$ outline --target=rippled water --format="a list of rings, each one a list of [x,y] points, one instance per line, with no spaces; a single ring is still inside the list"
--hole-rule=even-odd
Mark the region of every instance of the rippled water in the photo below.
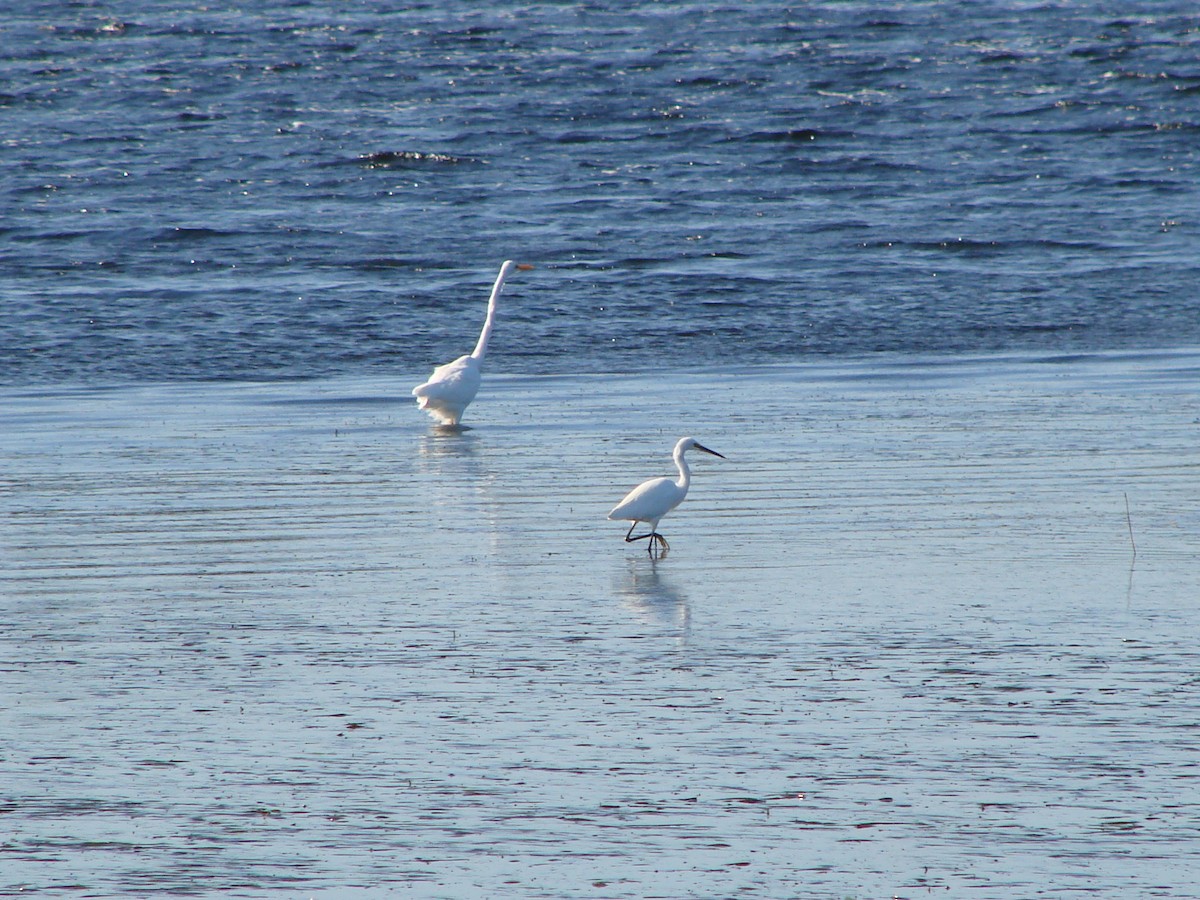
[[[959,897],[1198,897],[1196,465],[1200,17],[1184,1],[1071,3],[523,4],[68,4],[8,3],[0,34],[0,895],[76,896]],[[463,434],[432,430],[407,393],[429,370],[473,345],[491,277],[507,257],[534,263],[505,293],[482,391]],[[672,552],[653,560],[603,515],[638,479],[668,472],[671,444],[689,432],[730,458],[697,460],[691,496],[663,525]]]
[[[0,893],[45,896],[373,896],[662,897],[1197,896],[1197,634],[1196,353],[1062,357],[985,357],[761,368],[685,377],[498,376],[485,381],[472,432],[433,432],[390,378],[349,378],[283,383],[6,391],[0,408],[0,545],[6,562],[0,576]],[[673,548],[658,561],[628,545],[604,513],[638,479],[667,471],[674,438],[690,431],[730,459],[697,458],[691,496],[662,526]]]
[[[1196,311],[1200,21],[1191,2],[969,3],[650,4],[348,4],[269,2],[253,7],[165,2],[131,7],[12,2],[0,26],[0,110],[6,123],[0,165],[0,378],[6,383],[88,383],[365,375],[418,369],[464,351],[478,330],[487,285],[502,258],[517,257],[540,267],[510,291],[492,350],[494,372],[569,373],[800,361],[813,355],[1200,346]]]

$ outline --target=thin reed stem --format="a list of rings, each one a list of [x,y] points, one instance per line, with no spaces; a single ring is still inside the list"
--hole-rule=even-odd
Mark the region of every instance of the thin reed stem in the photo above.
[[[1124,494],[1126,510],[1127,526],[1131,544],[1133,555],[1135,558],[1137,554],[1137,548],[1133,533],[1130,511],[1128,496],[1127,491]]]

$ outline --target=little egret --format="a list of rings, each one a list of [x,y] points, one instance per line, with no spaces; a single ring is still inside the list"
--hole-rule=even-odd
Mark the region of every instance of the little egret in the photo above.
[[[724,459],[723,455],[700,444],[692,437],[684,437],[677,442],[672,456],[679,473],[679,478],[661,477],[648,480],[634,488],[608,515],[609,520],[631,520],[632,524],[625,538],[626,543],[649,538],[648,551],[652,553],[657,541],[665,552],[670,548],[665,538],[657,532],[659,521],[684,500],[689,489],[691,477],[685,458],[686,451],[693,448]],[[633,530],[639,522],[646,522],[650,529],[649,533],[633,537]]]
[[[481,383],[481,366],[494,325],[497,300],[509,275],[515,270],[532,270],[533,266],[508,260],[503,263],[492,289],[488,304],[485,322],[473,352],[436,368],[427,381],[412,389],[412,395],[417,398],[418,408],[425,410],[442,425],[459,426],[464,411],[474,398]]]

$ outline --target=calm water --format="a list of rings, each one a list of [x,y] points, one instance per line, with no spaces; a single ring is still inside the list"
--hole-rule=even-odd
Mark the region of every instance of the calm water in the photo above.
[[[675,377],[499,376],[486,381],[473,432],[435,433],[385,378],[0,394],[0,548],[0,894],[28,896],[612,897],[1200,897],[1200,797],[1195,734],[1200,712],[1196,470],[1197,355],[1192,352],[1046,361],[992,358],[866,366],[834,364]],[[669,468],[667,419],[730,457],[697,459],[691,496],[662,526],[673,546],[660,561],[622,543],[624,528],[603,516],[633,482]]]
[[[1192,1],[1049,3],[766,3],[712,4],[376,3],[163,3],[147,4],[8,3],[0,27],[0,240],[0,378],[10,384],[303,377],[409,371],[463,351],[476,334],[487,285],[503,257],[540,265],[510,294],[493,349],[493,372],[560,373],[678,368],[890,351],[1084,350],[1200,345],[1197,293],[1200,226],[1200,18]]]

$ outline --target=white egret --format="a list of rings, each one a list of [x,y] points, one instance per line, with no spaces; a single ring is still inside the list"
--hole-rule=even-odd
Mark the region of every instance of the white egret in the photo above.
[[[608,515],[609,520],[630,520],[632,524],[625,537],[626,543],[649,538],[648,551],[652,553],[657,541],[665,552],[670,548],[665,538],[657,532],[659,521],[684,500],[690,487],[691,474],[685,459],[686,451],[693,448],[724,459],[723,455],[700,444],[693,437],[683,437],[676,443],[673,453],[673,458],[679,473],[678,479],[663,477],[647,480],[628,493],[625,497]],[[651,530],[646,534],[634,536],[633,531],[639,522],[646,522]]]
[[[417,398],[418,408],[425,410],[442,425],[458,426],[465,409],[475,397],[481,382],[481,366],[494,325],[497,300],[509,275],[515,270],[532,270],[533,266],[508,260],[503,263],[492,289],[488,304],[485,322],[473,352],[434,369],[428,380],[414,388],[411,394]]]

